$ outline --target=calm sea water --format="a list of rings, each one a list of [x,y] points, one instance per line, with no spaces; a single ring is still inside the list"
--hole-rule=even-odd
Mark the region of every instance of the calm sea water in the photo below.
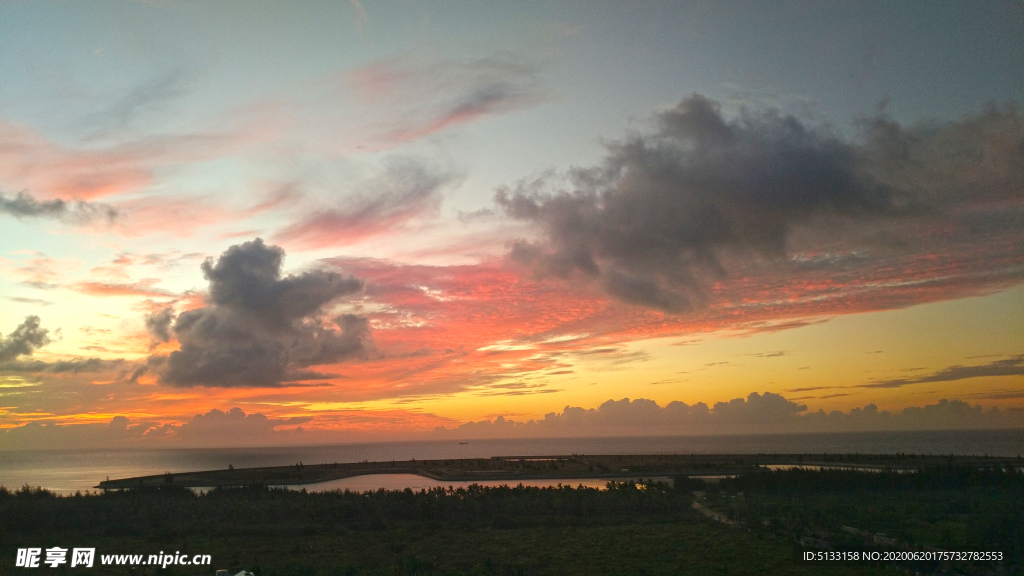
[[[14,489],[25,485],[39,486],[64,493],[90,490],[102,479],[227,468],[229,464],[237,468],[375,460],[444,459],[501,456],[592,454],[721,453],[896,453],[1013,456],[1024,453],[1024,430],[984,430],[980,431],[947,431],[764,435],[478,440],[462,444],[455,440],[352,444],[321,446],[217,449],[90,450],[0,451],[0,484]],[[375,475],[339,480],[306,487],[310,489],[348,488],[352,490],[426,488],[443,484],[413,475]],[[603,485],[603,481],[593,481],[585,485]],[[576,485],[581,481],[573,480],[567,482]]]

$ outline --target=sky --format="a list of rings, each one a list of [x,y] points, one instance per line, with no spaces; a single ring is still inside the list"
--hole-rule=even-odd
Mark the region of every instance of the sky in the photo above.
[[[148,0],[2,1],[0,9],[0,447],[257,445],[459,437],[694,434],[1024,427],[1024,2],[576,2],[484,3],[356,0],[292,2]]]

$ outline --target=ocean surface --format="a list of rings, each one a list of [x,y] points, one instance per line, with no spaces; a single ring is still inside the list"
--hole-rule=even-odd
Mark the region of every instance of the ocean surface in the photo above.
[[[163,473],[253,467],[369,461],[446,459],[503,456],[548,456],[578,454],[689,454],[727,453],[742,454],[775,453],[883,453],[1017,456],[1024,453],[1024,430],[977,430],[967,431],[888,432],[811,434],[593,438],[472,440],[465,444],[452,440],[351,444],[287,447],[192,449],[50,450],[0,451],[0,485],[13,489],[26,485],[45,488],[62,493],[91,490],[102,480]],[[305,486],[307,490],[344,489],[358,490],[420,488],[456,484],[437,482],[414,475],[375,475],[350,478]],[[550,480],[533,483],[540,486],[562,483],[579,484],[579,480]],[[602,486],[605,481],[582,481],[584,485]]]

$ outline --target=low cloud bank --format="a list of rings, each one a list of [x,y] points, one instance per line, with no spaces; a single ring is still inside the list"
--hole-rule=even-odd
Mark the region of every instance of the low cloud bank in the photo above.
[[[1024,428],[1024,409],[986,409],[958,400],[944,400],[921,407],[910,407],[898,412],[881,411],[873,404],[846,412],[807,412],[807,407],[770,392],[714,404],[711,408],[703,402],[692,405],[676,401],[661,406],[649,399],[609,400],[596,408],[566,407],[560,413],[548,413],[543,419],[520,422],[503,418],[466,423],[454,429],[439,427],[434,431],[437,436],[465,438],[676,435],[743,434],[776,433],[1010,428]]]
[[[196,447],[217,446],[224,447],[269,445],[294,443],[304,437],[301,425],[309,422],[312,418],[274,418],[258,413],[248,415],[239,408],[235,407],[226,412],[214,408],[205,414],[197,414],[182,424],[164,423],[148,420],[133,421],[124,416],[116,416],[109,423],[60,425],[54,422],[34,421],[21,426],[0,431],[0,449],[33,449],[74,448],[180,446]]]
[[[169,422],[165,419],[133,419],[119,415],[104,423],[66,423],[58,417],[34,421],[8,429],[0,429],[0,450],[115,448],[217,448],[314,445],[418,439],[422,439],[440,424],[455,425],[456,421],[429,413],[399,410],[368,410],[354,409],[292,417],[275,417],[260,413],[247,413],[237,406],[226,411],[215,409],[183,419]]]
[[[661,406],[649,399],[609,400],[596,408],[566,407],[560,412],[547,414],[543,419],[520,422],[499,417],[454,427],[432,426],[451,421],[436,415],[355,411],[343,415],[336,429],[320,429],[312,417],[276,418],[259,413],[248,414],[236,407],[226,411],[214,409],[179,423],[161,423],[154,420],[132,420],[124,416],[114,417],[109,423],[73,424],[37,421],[0,431],[0,450],[139,447],[247,447],[438,438],[463,439],[506,438],[805,433],[867,431],[955,430],[1024,428],[1024,409],[986,409],[958,400],[944,400],[921,407],[910,407],[898,412],[880,411],[872,404],[846,412],[807,412],[806,406],[772,393],[753,393],[747,397],[709,405],[674,402]]]

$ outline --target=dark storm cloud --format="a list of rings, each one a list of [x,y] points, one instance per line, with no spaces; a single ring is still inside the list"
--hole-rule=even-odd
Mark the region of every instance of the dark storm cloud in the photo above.
[[[214,264],[209,258],[200,266],[210,283],[210,303],[215,307],[235,312],[274,330],[285,328],[294,321],[310,315],[319,310],[323,305],[340,296],[354,293],[362,289],[362,282],[352,276],[327,271],[315,270],[282,278],[280,273],[285,251],[275,246],[266,246],[261,239],[228,248]]]
[[[75,224],[86,224],[98,221],[112,222],[118,218],[118,211],[111,206],[101,203],[58,199],[47,201],[39,201],[26,192],[20,192],[10,198],[0,193],[0,214],[6,214],[19,219],[26,218],[51,218]]]
[[[145,325],[148,333],[154,343],[163,343],[168,342],[171,338],[171,325],[175,319],[173,307],[168,307],[145,316]]]
[[[860,388],[896,388],[908,385],[923,383],[948,382],[980,377],[1015,376],[1024,376],[1024,355],[1018,355],[1007,359],[994,361],[988,364],[971,366],[954,365],[934,373],[914,378],[907,378],[893,379],[856,386]]]
[[[593,168],[570,170],[563,188],[550,176],[497,191],[496,202],[509,217],[534,223],[543,236],[536,242],[519,241],[511,247],[510,257],[544,275],[563,277],[582,275],[599,281],[608,293],[622,300],[666,311],[679,312],[702,300],[709,280],[726,276],[728,261],[755,258],[783,264],[794,228],[831,221],[897,221],[937,214],[952,206],[974,206],[1020,198],[1024,189],[1024,124],[1016,107],[992,108],[976,117],[942,125],[903,126],[883,118],[860,122],[861,136],[855,141],[775,111],[744,112],[734,119],[726,119],[715,102],[696,94],[656,117],[656,130],[609,145],[605,160]],[[822,260],[802,264],[842,268],[845,262]]]
[[[311,374],[298,369],[312,365],[337,362],[363,353],[370,338],[369,326],[364,318],[346,315],[333,319],[333,324],[319,319],[307,319],[283,330],[269,330],[236,313],[206,308],[185,312],[178,316],[174,329],[180,344],[180,349],[170,354],[160,379],[162,383],[177,386],[237,386],[272,387],[288,381],[322,378],[322,373]]]
[[[201,267],[210,284],[208,306],[178,314],[171,327],[181,347],[169,355],[150,357],[150,365],[156,366],[161,383],[176,386],[278,386],[288,381],[322,378],[321,374],[311,375],[305,367],[336,362],[364,353],[371,339],[367,319],[352,315],[342,315],[329,320],[323,317],[322,308],[339,297],[355,293],[362,289],[362,282],[349,275],[319,270],[281,277],[284,251],[257,240],[227,249],[217,261],[207,260]],[[152,319],[156,330],[162,328],[163,317]]]
[[[956,206],[994,205],[1006,201],[1024,199],[1024,121],[1019,104],[1011,102],[1001,107],[991,103],[982,112],[951,122],[927,122],[906,126],[883,116],[860,120],[864,138],[857,146],[867,169],[882,180],[906,189],[931,209],[941,210]],[[993,214],[1004,219],[1009,216],[1019,229],[1019,210]]]
[[[29,356],[37,349],[51,342],[48,330],[41,327],[40,318],[36,316],[28,316],[14,331],[5,338],[0,337],[0,362],[6,363],[22,355]]]

